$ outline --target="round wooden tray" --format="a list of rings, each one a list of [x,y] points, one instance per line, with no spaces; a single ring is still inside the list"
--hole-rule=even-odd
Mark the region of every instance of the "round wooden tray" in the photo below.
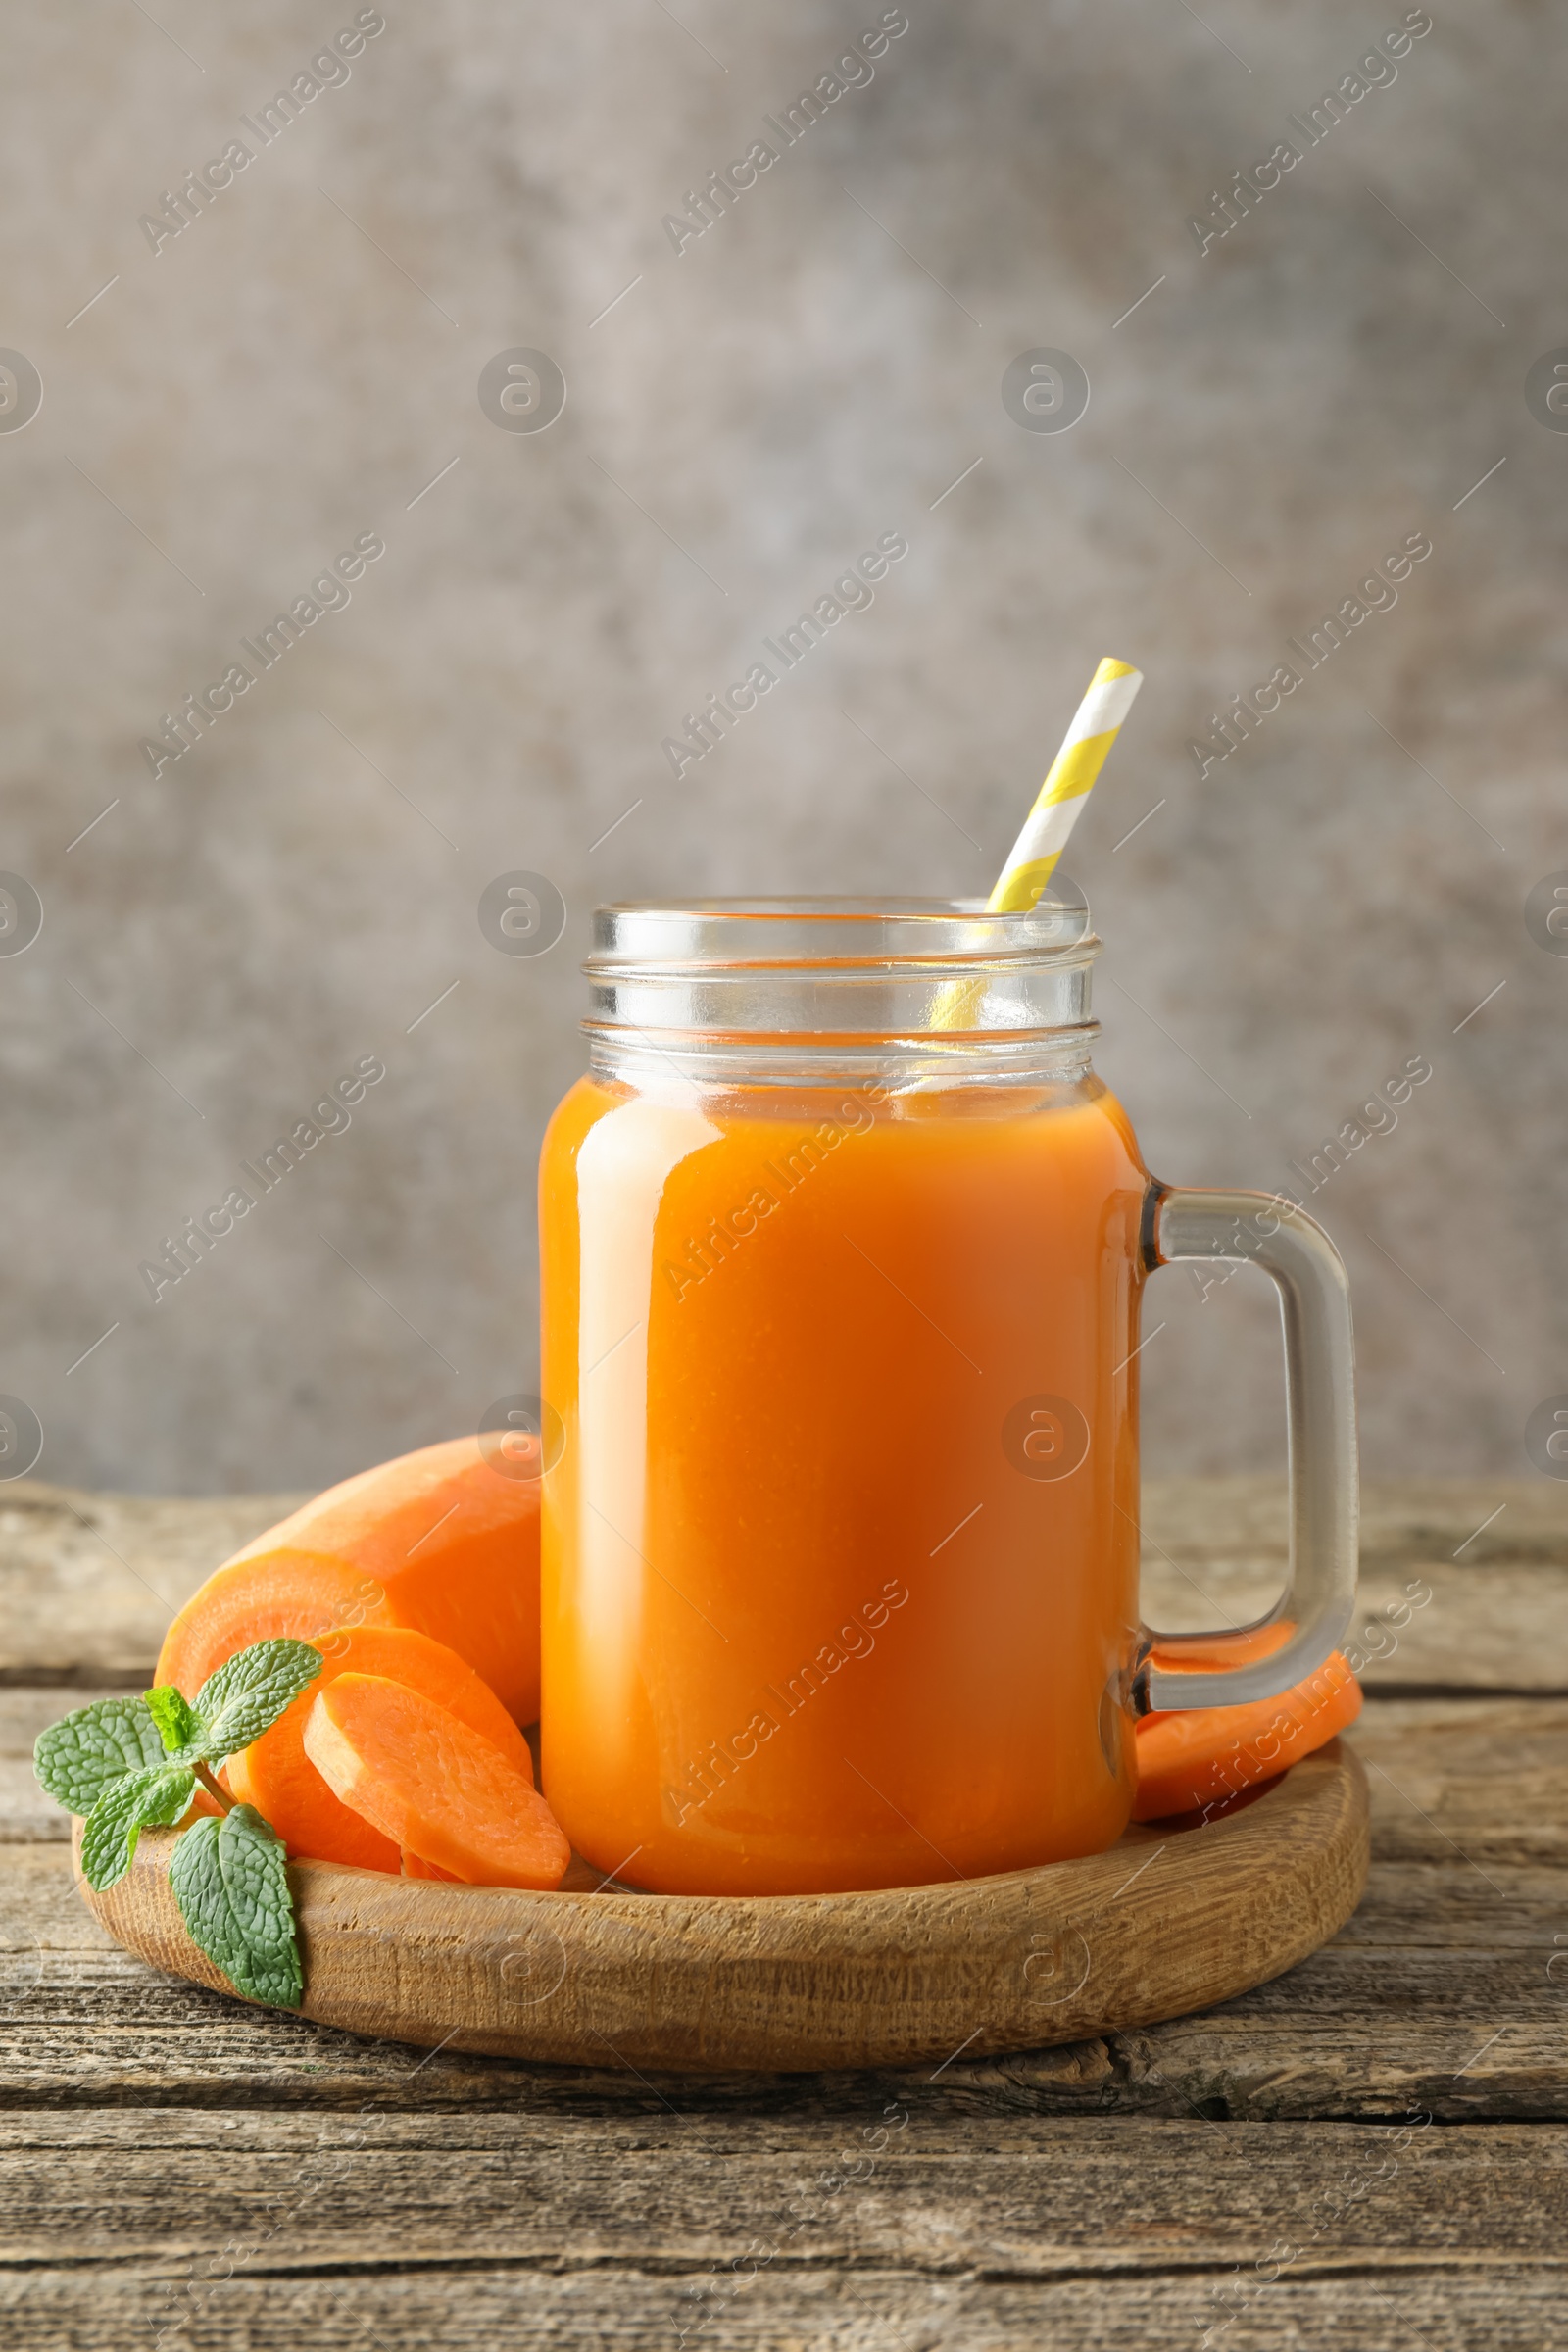
[[[693,2071],[783,2071],[898,2066],[1074,2041],[1205,2008],[1277,1976],[1314,1951],[1349,1918],[1366,1884],[1368,1801],[1360,1764],[1336,1739],[1225,1818],[1135,1828],[1111,1850],[1092,1858],[956,1884],[865,1893],[761,1898],[647,1895],[621,1888],[535,1893],[420,1882],[309,1860],[291,1866],[305,1972],[304,2016],[364,2035],[531,2060]],[[91,1911],[116,1938],[150,1964],[220,1991],[232,1988],[186,1936],[167,1879],[172,1832],[143,1832],[131,1872],[105,1895],[78,1884]]]

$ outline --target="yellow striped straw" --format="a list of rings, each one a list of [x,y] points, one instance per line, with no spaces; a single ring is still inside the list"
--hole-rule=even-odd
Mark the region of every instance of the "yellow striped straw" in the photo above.
[[[1034,907],[1053,875],[1071,831],[1142,683],[1142,673],[1129,664],[1109,657],[1102,660],[988,901],[988,911],[1027,911]],[[968,1028],[984,995],[984,983],[975,980],[949,983],[940,993],[930,1017],[931,1028],[954,1031]]]
[[[988,902],[988,911],[1026,911],[1037,904],[1058,861],[1071,831],[1142,683],[1142,673],[1126,662],[1109,657],[1102,660]]]

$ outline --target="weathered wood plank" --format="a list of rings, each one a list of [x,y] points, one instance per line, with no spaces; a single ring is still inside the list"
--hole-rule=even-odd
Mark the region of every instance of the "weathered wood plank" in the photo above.
[[[1568,1691],[1568,1483],[1540,1480],[1375,1483],[1362,1490],[1361,1594],[1350,1638],[1366,1660],[1361,1676],[1368,1690],[1475,1689]],[[1144,1495],[1144,1612],[1149,1621],[1175,1631],[1249,1621],[1269,1607],[1284,1583],[1288,1533],[1283,1481],[1264,1479],[1147,1481]]]
[[[1207,2340],[1233,2352],[1543,2352],[1568,2346],[1560,2271],[1546,2265],[1364,2264],[1345,2275],[1238,2278],[1235,2273],[1033,2280],[992,2275],[918,2279],[882,2265],[834,2272],[808,2264],[761,2268],[737,2249],[740,2267],[694,2298],[692,2278],[621,2270],[558,2273],[466,2268],[455,2274],[218,2279],[202,2305],[200,2332],[172,2339],[212,2352],[364,2352],[368,2343],[381,2352],[669,2352],[681,2345],[716,2352],[1126,2352]],[[129,2269],[109,2278],[55,2269],[0,2280],[0,2346],[22,2352],[68,2344],[74,2352],[114,2352],[159,2338],[178,2280]]]
[[[1379,1860],[1446,1859],[1485,1880],[1494,1863],[1568,1863],[1568,1699],[1416,1700],[1385,1696],[1368,1703],[1349,1737],[1367,1769],[1372,1804],[1374,1853]]]
[[[1131,2036],[979,2065],[960,2057],[938,2085],[955,2112],[1017,2106],[1190,2115],[1194,2109],[1262,2117],[1386,2115],[1424,2105],[1440,2115],[1564,2116],[1568,2108],[1568,1858],[1559,1827],[1568,1815],[1568,1704],[1553,1701],[1383,1700],[1369,1706],[1354,1736],[1373,1769],[1375,1861],[1367,1901],[1333,1944],[1285,1978],[1210,2014]],[[0,1981],[11,1987],[0,2018],[0,2097],[19,2104],[253,2102],[340,2108],[375,2095],[397,2106],[544,2106],[561,2113],[658,2111],[662,2099],[690,2115],[745,2105],[778,2111],[827,2096],[836,2078],[723,2078],[707,2086],[661,2076],[654,2083],[443,2054],[430,2061],[254,2010],[151,1973],[108,1942],[75,1897],[63,1845],[0,1846]],[[855,2077],[866,2093],[912,2078]]]
[[[304,1498],[295,1495],[169,1499],[86,1494],[28,1480],[9,1485],[0,1498],[0,1681],[97,1683],[110,1687],[144,1687],[171,1616],[216,1565]]]
[[[1363,1491],[1361,1591],[1349,1640],[1366,1662],[1361,1675],[1368,1690],[1469,1689],[1568,1691],[1568,1484],[1543,1480],[1373,1485]],[[1176,1632],[1250,1620],[1270,1606],[1284,1584],[1288,1532],[1282,1481],[1247,1479],[1150,1481],[1144,1495],[1143,1609],[1149,1621]]]
[[[1372,1691],[1487,1690],[1568,1693],[1568,1570],[1539,1563],[1426,1562],[1365,1568],[1346,1648],[1361,1659],[1360,1680]],[[1283,1563],[1199,1561],[1184,1570],[1146,1552],[1142,1604],[1149,1621],[1172,1633],[1247,1623],[1267,1612],[1283,1587]]]
[[[1443,1901],[1443,1875],[1419,1870],[1408,1881],[1410,1901],[1399,1911],[1389,1896],[1390,1940],[1341,1940],[1277,1982],[1220,2009],[1136,2034],[979,2063],[961,2056],[942,2071],[933,2090],[953,2113],[1015,2109],[1267,2118],[1387,2116],[1424,2106],[1440,2116],[1568,2117],[1568,1987],[1547,1975],[1561,1951],[1550,1939],[1568,1914],[1568,1873],[1510,1876],[1500,1929],[1474,1900],[1445,1943],[1434,1910]],[[11,1848],[0,1884],[26,1862],[27,1904],[0,1921],[0,2102],[7,2106],[260,2105],[344,2109],[370,2100],[403,2109],[523,2106],[560,2113],[802,2111],[853,2094],[872,2112],[877,2099],[929,2083],[933,2069],[876,2075],[698,2078],[534,2067],[444,2051],[433,2057],[262,2011],[147,1970],[102,1938],[71,1892],[59,1847]],[[54,1904],[40,1899],[52,1874]]]
[[[1363,1613],[1386,1626],[1364,1645],[1383,1650],[1393,1630],[1398,1642],[1367,1675],[1369,1685],[1568,1690],[1568,1485],[1550,1481],[1460,1481],[1370,1485],[1363,1493]],[[170,1499],[88,1494],[21,1480],[5,1490],[0,1515],[0,1681],[139,1683],[148,1675],[169,1618],[214,1566],[303,1499],[296,1495]],[[1144,1494],[1146,1615],[1173,1629],[1246,1620],[1267,1606],[1283,1578],[1287,1543],[1283,1482],[1252,1479],[1149,1480]],[[1406,1585],[1424,1581],[1434,1592],[1401,1627],[1389,1627],[1385,1612],[1407,1604]]]
[[[1532,1561],[1568,1568],[1568,1483],[1539,1478],[1435,1479],[1366,1482],[1361,1489],[1361,1557],[1363,1570],[1450,1560],[1458,1549],[1470,1562]],[[1151,1478],[1144,1483],[1143,1510],[1146,1533],[1177,1559],[1269,1558],[1284,1563],[1288,1542],[1287,1496],[1283,1476]]]
[[[0,2167],[10,2227],[0,2269],[0,2344],[119,2352],[184,2314],[191,2352],[270,2352],[273,2346],[636,2346],[833,2347],[1058,2347],[1077,2352],[1203,2336],[1228,2352],[1568,2347],[1557,2241],[1568,2093],[1568,1704],[1481,1695],[1490,1690],[1568,1691],[1568,1489],[1544,1481],[1371,1489],[1365,1500],[1363,1617],[1399,1617],[1417,1579],[1433,1593],[1371,1642],[1370,1701],[1353,1737],[1372,1779],[1375,1867],[1365,1902],[1333,1944],[1285,1978],[1220,2009],[1133,2036],[905,2074],[648,2079],[371,2045],[155,1976],[107,1941],[72,1889],[64,1823],[30,1784],[30,1739],[66,1706],[144,1679],[169,1613],[210,1568],[297,1498],[165,1503],[13,1486],[0,1505],[0,1681],[75,1687],[0,1690]],[[1167,1625],[1236,1621],[1265,1606],[1282,1574],[1285,1519],[1274,1481],[1156,1481],[1147,1493],[1147,1613]],[[910,2122],[853,2182],[836,2151],[865,2148],[891,2109]],[[1441,2121],[1400,2151],[1368,2123],[1425,2108]],[[1253,2266],[1283,2240],[1298,2251],[1274,2285]],[[1451,1701],[1396,1695],[1420,1688],[1477,1692]]]
[[[1278,2120],[1386,2118],[1423,2107],[1442,2118],[1568,2119],[1560,1997],[1547,2005],[1526,1974],[1490,1969],[1393,1972],[1379,1965],[1348,1984],[1343,1972],[1302,1985],[1292,2006],[1261,2015],[1238,2005],[1135,2035],[976,2063],[957,2059],[940,2082],[952,2113],[1004,2108]],[[0,2039],[5,2103],[173,2107],[214,2103],[348,2110],[368,2099],[407,2109],[518,2104],[559,2113],[776,2111],[838,2098],[841,2082],[859,2084],[868,2103],[931,2081],[931,2075],[701,2078],[553,2070],[446,2052],[418,2072],[408,2049],[358,2043],[294,2020],[246,2017],[217,1994],[178,1991],[81,1971],[73,1986],[46,1984],[7,2006],[14,2019]]]
[[[934,2276],[979,2270],[1037,2278],[1136,2269],[1205,2270],[1249,2261],[1262,2245],[1288,2240],[1305,2269],[1440,2257],[1469,2267],[1522,2258],[1568,2269],[1560,2223],[1568,2180],[1568,2131],[1563,2128],[1304,2125],[1286,2135],[1266,2126],[1007,2116],[931,2118],[913,2089],[871,2124],[858,2114],[710,2119],[699,2135],[668,2113],[630,2125],[512,2115],[312,2117],[12,2115],[0,2137],[6,2266],[124,2259],[159,2268],[225,2244],[251,2274],[329,2268],[607,2264],[695,2272],[724,2262],[755,2237],[786,2257],[841,2266],[886,2265]]]

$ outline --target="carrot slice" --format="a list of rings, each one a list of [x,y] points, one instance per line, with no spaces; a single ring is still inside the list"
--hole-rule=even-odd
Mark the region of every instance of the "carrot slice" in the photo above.
[[[1138,1783],[1133,1818],[1141,1822],[1214,1806],[1279,1773],[1331,1739],[1359,1715],[1361,1690],[1343,1654],[1335,1651],[1313,1674],[1280,1696],[1231,1707],[1154,1712],[1138,1721],[1135,1738]]]
[[[526,1741],[493,1692],[460,1656],[425,1635],[404,1629],[357,1628],[326,1636],[316,1643],[324,1657],[321,1674],[260,1740],[229,1763],[232,1793],[255,1806],[287,1843],[290,1853],[393,1872],[400,1869],[400,1856],[392,1840],[339,1801],[312,1764],[304,1747],[304,1727],[314,1696],[328,1683],[348,1672],[379,1675],[420,1691],[490,1741],[532,1784],[532,1762]]]
[[[313,1699],[303,1739],[308,1756],[337,1796],[386,1837],[467,1883],[538,1888],[557,1886],[570,1861],[570,1846],[541,1795],[497,1747],[420,1692],[374,1675],[344,1673]]]
[[[247,1766],[248,1751],[230,1759],[226,1777],[235,1801],[253,1805],[284,1838],[290,1859],[311,1858],[394,1874],[401,1868],[397,1845],[338,1801],[304,1755],[301,1731],[299,1766],[290,1776],[270,1775],[271,1787],[259,1788]],[[302,1694],[307,1712],[312,1693]]]
[[[342,1558],[385,1589],[393,1622],[444,1642],[474,1667],[519,1723],[537,1719],[539,1695],[539,1481],[537,1440],[508,1440],[505,1453],[492,1441],[466,1436],[431,1446],[368,1470],[327,1491],[236,1555],[237,1560],[266,1558],[280,1544]]]
[[[239,1649],[259,1642],[287,1637],[313,1642],[344,1626],[392,1623],[386,1596],[374,1580],[347,1563],[293,1546],[279,1546],[260,1576],[249,1562],[226,1564],[212,1575],[175,1617],[165,1638],[156,1671],[159,1684],[171,1684],[192,1699],[205,1680]]]
[[[421,1632],[456,1651],[487,1682],[516,1722],[532,1722],[539,1713],[539,1487],[536,1441],[508,1440],[505,1453],[492,1441],[467,1436],[429,1446],[359,1474],[329,1490],[246,1546],[210,1578],[171,1626],[160,1661],[159,1675],[191,1696],[207,1675],[246,1644],[284,1632],[306,1638],[344,1625],[392,1626]]]
[[[408,1879],[460,1883],[453,1874],[425,1861],[406,1847],[401,1852],[402,1875]]]

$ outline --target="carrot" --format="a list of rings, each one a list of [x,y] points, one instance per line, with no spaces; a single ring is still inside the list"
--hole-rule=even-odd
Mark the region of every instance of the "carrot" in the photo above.
[[[359,1628],[328,1635],[316,1643],[324,1656],[321,1674],[260,1740],[229,1762],[230,1786],[237,1798],[256,1807],[285,1840],[291,1853],[397,1873],[401,1858],[392,1841],[338,1800],[305,1754],[304,1727],[313,1697],[342,1673],[375,1674],[418,1690],[488,1740],[532,1784],[532,1760],[525,1740],[495,1695],[456,1653],[422,1634],[404,1629]]]
[[[491,1466],[502,1458],[491,1445],[466,1436],[426,1447],[357,1475],[321,1494],[248,1545],[215,1573],[176,1616],[164,1644],[158,1673],[190,1696],[210,1672],[247,1644],[284,1632],[305,1639],[339,1626],[368,1625],[416,1630],[456,1650],[489,1685],[517,1723],[532,1722],[539,1712],[539,1479]]]
[[[284,1838],[290,1859],[311,1858],[394,1874],[400,1870],[399,1847],[358,1815],[340,1803],[303,1753],[303,1730],[299,1731],[299,1758],[292,1775],[269,1774],[270,1787],[264,1790],[253,1779],[246,1762],[251,1750],[230,1759],[226,1777],[235,1801],[254,1805]],[[307,1709],[316,1685],[303,1695]]]
[[[336,1795],[390,1839],[466,1883],[545,1889],[558,1886],[570,1861],[570,1846],[541,1795],[496,1746],[422,1693],[378,1676],[345,1672],[312,1699],[303,1739],[307,1755]]]
[[[392,1623],[385,1594],[374,1581],[344,1562],[292,1546],[279,1546],[260,1576],[250,1562],[227,1563],[211,1575],[175,1617],[165,1638],[156,1672],[160,1684],[171,1684],[192,1699],[206,1679],[238,1650],[253,1643],[285,1637],[313,1642],[345,1625]]]
[[[401,1850],[402,1875],[407,1879],[460,1883],[453,1874],[425,1861],[406,1847]]]
[[[1138,1721],[1135,1737],[1138,1783],[1133,1818],[1141,1822],[1212,1807],[1274,1776],[1318,1747],[1358,1717],[1362,1692],[1343,1653],[1335,1652],[1314,1673],[1283,1695],[1232,1707],[1154,1712]]]

